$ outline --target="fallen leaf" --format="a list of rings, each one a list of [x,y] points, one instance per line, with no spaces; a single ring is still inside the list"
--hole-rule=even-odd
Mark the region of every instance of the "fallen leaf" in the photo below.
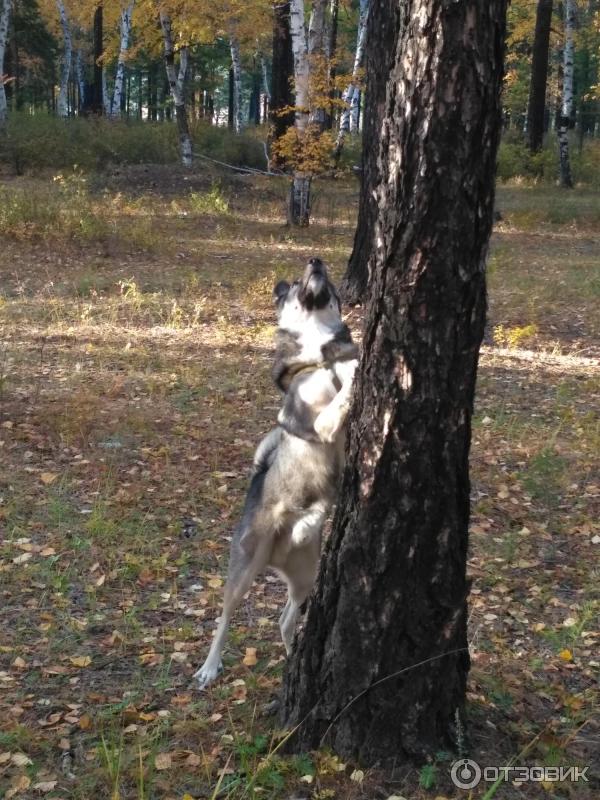
[[[170,769],[172,765],[172,761],[170,753],[158,753],[155,758],[155,768],[159,771],[163,770]]]
[[[364,781],[365,773],[361,770],[355,770],[351,773],[350,778],[351,780],[360,784]]]
[[[560,657],[563,661],[570,662],[573,660],[573,655],[571,651],[569,649],[565,648],[566,649],[561,650],[559,654]]]
[[[246,666],[255,666],[257,663],[257,658],[256,654],[257,652],[256,648],[251,647],[247,647],[246,650],[245,655],[243,659],[243,664]]]
[[[33,554],[26,552],[12,559],[12,561],[15,565],[19,565],[24,563],[31,559]]]
[[[13,764],[20,767],[25,766],[31,765],[33,762],[29,757],[22,753],[14,753],[11,758]]]
[[[92,660],[90,656],[77,656],[75,657],[70,657],[70,661],[74,666],[82,668],[86,667],[90,665]]]
[[[40,478],[45,485],[50,485],[55,482],[58,477],[58,474],[50,472],[41,473]]]
[[[57,784],[56,779],[51,781],[45,781],[39,782],[33,785],[32,789],[39,792],[46,793],[51,791],[55,788]]]

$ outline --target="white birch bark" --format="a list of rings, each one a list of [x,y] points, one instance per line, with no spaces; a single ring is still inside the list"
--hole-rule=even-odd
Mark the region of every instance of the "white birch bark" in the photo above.
[[[11,5],[11,0],[0,0],[0,99],[0,127],[4,127],[6,123],[8,114],[6,95],[4,84],[4,62],[7,38],[10,19]]]
[[[304,0],[290,0],[290,28],[294,65],[295,120],[295,126],[300,134],[307,128],[309,117],[309,65],[306,29],[304,14]]]
[[[325,14],[326,0],[313,0],[313,6],[309,21],[308,38],[308,51],[309,55],[324,53],[325,48],[324,46],[325,42],[324,38],[325,30]]]
[[[573,187],[570,163],[568,131],[573,110],[574,64],[575,49],[574,44],[574,37],[577,11],[576,0],[566,0],[565,7],[565,36],[563,58],[563,91],[560,123],[558,129],[558,137],[560,161],[560,182],[562,187],[567,188]]]
[[[266,95],[267,101],[270,105],[271,101],[271,95],[268,77],[268,72],[266,60],[262,52],[260,56],[261,61],[261,65],[263,88],[263,93]]]
[[[175,67],[174,50],[170,17],[166,12],[160,11],[160,22],[163,34],[165,68],[175,109],[175,116],[179,135],[181,159],[184,167],[190,167],[192,163],[192,143],[189,128],[182,83],[179,82]],[[184,52],[184,59],[187,59],[187,48],[181,48]]]
[[[369,0],[360,0],[357,39],[352,75],[352,79],[342,96],[345,106],[340,117],[340,124],[335,151],[336,157],[338,157],[342,149],[345,136],[348,132],[358,130],[358,114],[360,98],[360,90],[357,84],[357,77],[364,61],[366,37],[367,21],[369,10]]]
[[[72,39],[68,20],[63,0],[55,0],[59,14],[63,36],[64,48],[61,66],[59,92],[57,102],[57,112],[60,117],[66,118],[69,112],[68,105],[68,82],[71,68],[72,52]]]
[[[122,9],[120,19],[120,44],[118,60],[113,93],[110,110],[110,116],[114,118],[119,117],[121,113],[121,102],[124,80],[125,60],[128,49],[132,25],[132,18],[134,6],[134,2],[131,2],[126,8]]]
[[[243,126],[242,103],[242,81],[241,58],[239,42],[235,36],[230,36],[230,48],[232,61],[233,79],[233,98],[234,120],[234,129],[236,133],[241,133]]]

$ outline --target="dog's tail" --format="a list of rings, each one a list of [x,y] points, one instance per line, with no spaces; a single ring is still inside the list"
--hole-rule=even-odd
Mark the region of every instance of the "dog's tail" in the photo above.
[[[266,473],[271,466],[275,458],[276,452],[281,441],[282,433],[282,429],[278,427],[269,432],[263,439],[258,446],[254,456],[252,474],[253,476]]]

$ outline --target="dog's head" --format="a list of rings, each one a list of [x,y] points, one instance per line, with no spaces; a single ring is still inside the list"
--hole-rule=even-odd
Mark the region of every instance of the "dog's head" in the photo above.
[[[279,327],[295,332],[301,332],[309,322],[318,322],[327,327],[337,328],[341,321],[341,302],[334,285],[329,279],[325,265],[319,258],[311,258],[308,262],[302,278],[294,281],[291,285],[286,281],[281,281],[274,287],[273,296],[277,308]]]

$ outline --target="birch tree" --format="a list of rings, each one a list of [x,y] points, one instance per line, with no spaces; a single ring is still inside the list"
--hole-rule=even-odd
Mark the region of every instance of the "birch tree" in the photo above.
[[[352,79],[343,93],[342,98],[344,106],[340,119],[340,125],[335,147],[335,158],[339,160],[345,137],[351,131],[356,132],[358,128],[358,114],[360,98],[360,87],[358,79],[364,61],[367,23],[369,8],[369,0],[360,0],[358,28],[355,55],[352,73]]]
[[[575,52],[574,39],[577,11],[576,0],[565,0],[565,31],[563,61],[563,83],[561,112],[558,130],[559,157],[560,163],[560,183],[563,188],[572,188],[573,184],[570,163],[568,130],[569,131],[573,109],[574,85],[574,68]]]
[[[132,2],[121,10],[119,26],[120,36],[119,53],[113,93],[110,108],[110,117],[118,117],[121,113],[121,100],[123,89],[125,66],[125,61],[128,49],[132,26],[132,21],[134,6],[134,2]]]
[[[171,16],[162,9],[159,15],[163,38],[165,67],[171,95],[175,109],[175,115],[179,136],[181,160],[184,167],[192,167],[192,142],[190,133],[182,83],[178,79],[175,64],[175,56],[172,31]],[[185,49],[184,59],[187,59],[187,49]]]
[[[236,36],[231,34],[230,41],[230,48],[232,63],[232,74],[233,78],[232,82],[233,96],[233,126],[236,133],[240,133],[243,128],[242,99],[242,74],[240,44]]]
[[[7,116],[7,104],[5,88],[4,61],[8,31],[10,20],[11,4],[11,0],[0,0],[0,96],[0,128],[6,126]]]
[[[67,118],[69,113],[68,102],[68,85],[71,68],[72,52],[72,38],[66,11],[63,0],[56,0],[56,5],[59,13],[60,21],[63,37],[63,51],[60,75],[60,81],[59,92],[57,102],[57,111],[59,117]]]

